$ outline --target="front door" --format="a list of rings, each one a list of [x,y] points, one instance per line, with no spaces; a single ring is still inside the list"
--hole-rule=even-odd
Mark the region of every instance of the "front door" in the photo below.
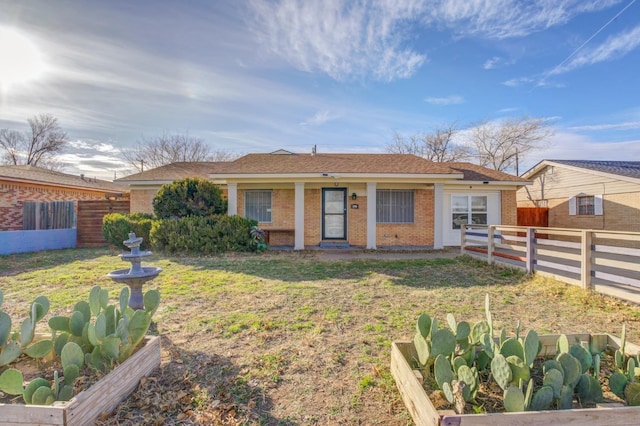
[[[346,196],[347,192],[346,188],[323,188],[322,197],[322,240],[346,240]]]

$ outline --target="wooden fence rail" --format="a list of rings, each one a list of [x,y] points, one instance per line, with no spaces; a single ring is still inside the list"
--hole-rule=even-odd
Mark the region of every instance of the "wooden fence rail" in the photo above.
[[[640,299],[640,233],[613,231],[491,225],[463,225],[461,232],[461,252],[485,259],[489,263],[501,263],[524,269],[528,273],[535,273],[552,277],[565,282],[638,303]]]

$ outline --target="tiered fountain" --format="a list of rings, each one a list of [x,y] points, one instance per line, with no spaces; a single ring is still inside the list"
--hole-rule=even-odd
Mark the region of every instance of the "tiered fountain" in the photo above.
[[[141,267],[141,259],[152,254],[150,251],[140,251],[139,247],[143,240],[143,237],[137,237],[133,232],[129,234],[129,239],[122,242],[132,252],[119,255],[123,261],[129,261],[132,265],[130,269],[122,269],[114,271],[107,275],[115,282],[127,284],[131,290],[129,305],[132,309],[144,309],[143,301],[142,288],[143,284],[159,275],[162,270],[160,267]]]

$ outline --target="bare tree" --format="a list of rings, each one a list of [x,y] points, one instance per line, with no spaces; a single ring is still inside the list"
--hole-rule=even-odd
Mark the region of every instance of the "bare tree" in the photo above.
[[[554,134],[553,129],[547,125],[543,118],[536,118],[522,117],[520,118],[512,118],[497,122],[489,122],[485,121],[475,125],[470,130],[470,144],[475,148],[478,161],[480,165],[500,171],[514,171],[518,174],[517,163],[533,151],[543,147],[546,139]]]
[[[126,161],[139,171],[154,168],[175,162],[227,161],[234,159],[236,155],[226,151],[218,150],[212,151],[203,139],[185,134],[171,134],[164,132],[162,135],[150,138],[144,137],[138,141],[135,148],[131,150],[122,152]]]
[[[56,162],[55,156],[63,150],[67,141],[67,134],[61,129],[56,118],[48,114],[40,114],[27,120],[30,127],[30,132],[23,132],[7,129],[0,129],[0,148],[3,152],[3,164],[9,164],[18,165],[22,164],[43,167],[53,169],[60,169],[60,164]]]
[[[456,123],[436,128],[430,134],[416,134],[408,137],[408,139],[396,132],[394,134],[394,141],[387,146],[387,151],[393,153],[410,153],[424,158],[431,161],[438,162],[463,161],[469,158],[471,151],[468,147],[455,142],[454,139],[458,132]]]

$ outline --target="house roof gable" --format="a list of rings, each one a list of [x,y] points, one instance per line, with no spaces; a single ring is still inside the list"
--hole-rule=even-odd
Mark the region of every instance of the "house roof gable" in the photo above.
[[[523,174],[523,177],[531,178],[540,172],[547,166],[563,166],[569,168],[578,169],[582,171],[634,182],[640,183],[640,161],[627,161],[571,160],[544,160]]]

